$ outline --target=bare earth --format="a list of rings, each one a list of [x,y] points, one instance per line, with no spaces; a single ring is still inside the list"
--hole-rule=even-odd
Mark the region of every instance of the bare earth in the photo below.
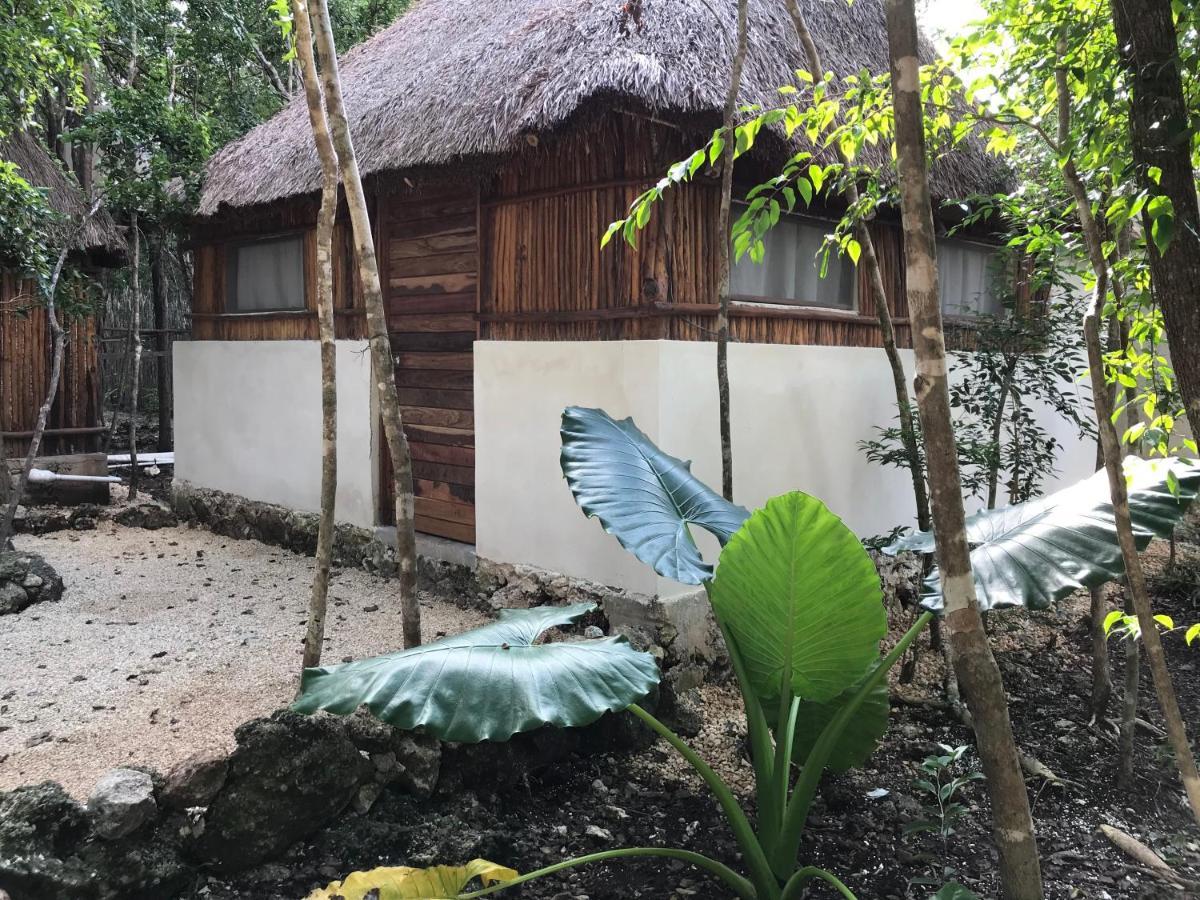
[[[296,688],[313,560],[253,541],[240,541],[185,527],[146,532],[105,523],[98,530],[18,538],[17,548],[41,553],[63,576],[66,588],[62,602],[34,606],[19,614],[0,617],[0,790],[48,779],[59,781],[76,796],[85,799],[100,774],[117,765],[140,764],[163,771],[198,749],[231,747],[233,730],[244,721],[288,705]],[[324,661],[333,662],[391,651],[399,647],[400,623],[394,583],[355,570],[335,571],[331,586]],[[424,595],[422,607],[425,640],[483,623],[485,617]]]

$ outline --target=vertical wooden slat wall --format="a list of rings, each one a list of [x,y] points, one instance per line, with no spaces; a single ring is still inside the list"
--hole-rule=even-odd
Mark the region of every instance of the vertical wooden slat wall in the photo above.
[[[45,310],[38,298],[36,284],[20,279],[11,273],[0,273],[0,430],[4,435],[2,449],[4,457],[17,457],[27,452],[30,440],[21,433],[32,431],[49,384],[52,360],[52,344]],[[40,451],[42,455],[96,450],[100,442],[99,351],[95,320],[90,317],[70,319],[66,324],[67,339],[59,385],[47,424],[47,432]],[[72,433],[54,433],[69,429]]]
[[[481,228],[484,266],[481,284],[481,338],[501,340],[716,339],[717,256],[713,251],[719,202],[717,181],[700,175],[694,182],[667,190],[634,249],[616,238],[603,250],[599,243],[609,224],[626,214],[632,201],[700,143],[670,127],[632,115],[613,114],[529,150],[501,170],[483,201]],[[864,273],[860,273],[858,309],[844,313],[784,306],[734,305],[731,334],[736,341],[849,346],[880,346],[881,338]],[[873,224],[899,345],[910,347],[898,226],[887,222]]]

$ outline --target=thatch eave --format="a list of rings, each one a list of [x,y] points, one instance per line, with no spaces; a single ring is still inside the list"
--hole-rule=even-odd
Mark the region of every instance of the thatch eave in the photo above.
[[[42,145],[34,136],[26,133],[15,133],[0,141],[0,159],[15,163],[21,176],[32,185],[45,190],[49,207],[62,219],[56,230],[61,239],[66,239],[77,230],[79,222],[89,210],[89,202],[73,176]],[[75,240],[72,250],[87,255],[92,263],[101,266],[118,266],[124,263],[126,243],[122,231],[102,207],[87,221]]]
[[[728,0],[503,0],[422,0],[390,27],[345,54],[341,66],[344,95],[363,175],[457,168],[484,157],[508,157],[526,148],[526,135],[548,138],[591,107],[631,105],[663,120],[718,121],[728,80],[737,5]],[[317,191],[321,178],[302,97],[296,99],[277,115],[219,151],[207,166],[199,210],[201,217]],[[831,70],[843,73],[887,70],[886,34],[881,0],[807,0],[810,26]],[[751,5],[750,44],[740,99],[745,104],[777,104],[779,85],[792,83],[794,69],[805,67],[783,0],[762,0]],[[998,190],[1010,181],[1005,167],[975,142],[945,158],[934,171],[933,190],[940,197],[959,197]],[[885,152],[873,163],[891,168]]]

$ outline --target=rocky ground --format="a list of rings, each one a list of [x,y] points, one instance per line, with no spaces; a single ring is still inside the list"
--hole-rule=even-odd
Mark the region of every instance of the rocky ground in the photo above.
[[[0,790],[48,779],[59,781],[76,796],[85,797],[100,774],[115,765],[142,764],[164,771],[197,749],[231,747],[233,731],[240,723],[287,705],[295,692],[313,560],[254,542],[219,537],[203,530],[178,527],[147,531],[102,521],[94,531],[62,531],[40,537],[17,536],[17,549],[40,553],[55,566],[67,586],[60,602],[37,604],[18,614],[0,616]],[[332,579],[325,654],[330,661],[393,650],[399,645],[399,618],[388,582],[355,570],[341,570]],[[425,637],[460,631],[483,620],[481,615],[428,596],[422,600]]]
[[[104,522],[98,531],[21,539],[20,545],[51,557],[68,584],[64,599],[0,618],[0,752],[0,788],[53,777],[84,798],[105,769],[142,762],[162,772],[195,749],[228,749],[236,724],[285,704],[291,695],[311,561],[276,549],[181,528],[142,533]],[[484,857],[526,871],[574,855],[627,845],[676,845],[738,865],[737,851],[714,803],[688,768],[661,743],[613,752],[602,737],[590,735],[584,743],[537,760],[528,743],[515,757],[444,757],[436,794],[389,787],[367,804],[356,801],[328,826],[275,859],[234,875],[199,874],[178,897],[215,899],[293,900],[348,871],[383,865],[430,865]],[[1190,822],[1163,740],[1149,675],[1143,672],[1140,708],[1151,729],[1139,733],[1136,784],[1116,786],[1116,740],[1109,724],[1089,725],[1089,647],[1084,596],[1046,613],[993,616],[993,641],[1008,689],[1020,748],[1049,769],[1058,780],[1030,777],[1028,784],[1041,844],[1048,898],[1106,900],[1188,896],[1186,889],[1159,882],[1097,833],[1100,825],[1114,826],[1153,846],[1185,879],[1200,880],[1200,833]],[[927,898],[932,892],[917,880],[949,870],[985,899],[998,896],[985,790],[978,782],[965,790],[966,813],[952,836],[906,835],[905,826],[924,815],[914,780],[921,760],[942,745],[968,744],[971,736],[940,702],[941,659],[926,652],[909,684],[894,684],[893,723],[878,753],[856,773],[825,779],[805,837],[803,859],[839,873],[860,898]],[[512,895],[539,900],[724,897],[721,887],[678,863],[642,861],[587,867],[527,886]],[[719,673],[681,718],[691,740],[752,808],[752,783],[737,695]],[[395,618],[386,611],[386,582],[348,570],[336,576],[327,659],[376,653],[395,646]],[[1151,549],[1157,609],[1184,623],[1199,621],[1200,550],[1183,542],[1175,569],[1168,571],[1165,544]],[[1199,657],[1185,646],[1181,630],[1165,637],[1185,715],[1194,728],[1200,723]],[[469,627],[481,616],[426,597],[426,635]],[[1114,681],[1121,684],[1123,653],[1114,652]],[[233,798],[246,782],[234,779],[225,789]],[[896,632],[909,614],[895,611]],[[960,772],[978,766],[969,753]],[[260,749],[256,759],[280,756]]]
[[[233,880],[210,880],[191,895],[216,900],[293,898],[350,870],[397,864],[426,865],[481,856],[526,871],[575,855],[623,845],[676,845],[708,854],[736,866],[739,854],[715,804],[676,755],[660,744],[639,752],[581,757],[534,774],[519,788],[493,791],[478,787],[425,801],[390,793],[382,796],[369,817],[347,817],[275,862]],[[1010,694],[1015,732],[1022,750],[1048,768],[1060,782],[1030,776],[1028,785],[1042,851],[1047,898],[1058,900],[1125,900],[1193,896],[1196,891],[1158,881],[1100,835],[1099,825],[1115,826],[1154,847],[1185,879],[1200,879],[1200,832],[1191,824],[1164,741],[1149,731],[1139,733],[1137,782],[1127,790],[1116,785],[1116,742],[1110,725],[1090,726],[1087,705],[1090,687],[1086,597],[1077,597],[1048,613],[1011,613],[993,620],[993,640]],[[807,831],[802,858],[839,873],[860,898],[927,898],[933,893],[917,881],[949,870],[984,898],[999,897],[985,788],[977,782],[965,791],[966,814],[951,837],[905,834],[905,826],[925,815],[914,783],[920,762],[941,745],[969,744],[970,733],[938,704],[941,660],[925,654],[910,685],[894,685],[893,723],[881,748],[862,770],[825,780]],[[524,887],[518,896],[540,900],[724,897],[720,886],[683,865],[658,860],[589,866]],[[693,743],[752,806],[752,772],[744,754],[744,726],[736,695],[727,683],[703,687]],[[1150,551],[1160,608],[1181,622],[1200,621],[1196,584],[1200,553],[1185,546],[1173,576],[1164,573],[1165,545]],[[1200,696],[1195,659],[1178,631],[1165,638],[1188,722],[1200,724]],[[1143,673],[1140,710],[1151,725],[1160,725],[1148,673]],[[979,767],[970,753],[959,772]],[[1114,674],[1119,687],[1122,673],[1119,659]],[[834,896],[815,888],[811,897]]]

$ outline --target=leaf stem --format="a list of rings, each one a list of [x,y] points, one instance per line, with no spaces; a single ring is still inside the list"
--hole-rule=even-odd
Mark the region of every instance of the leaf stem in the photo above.
[[[706,856],[686,850],[670,848],[635,847],[599,852],[563,861],[520,876],[515,879],[472,892],[458,895],[456,900],[474,900],[520,884],[576,866],[613,859],[648,857],[661,857],[681,860],[711,873],[732,889],[740,900],[760,900],[752,883],[723,864]]]
[[[853,697],[827,725],[816,742],[806,761],[785,812],[781,838],[774,851],[773,858],[776,868],[784,863],[792,864],[798,852],[802,833],[813,798],[836,742],[871,690],[880,683],[913,641],[935,616],[926,610],[915,622],[876,669],[864,680]]]
[[[792,750],[797,716],[801,698],[793,696],[790,687],[790,665],[785,665],[784,676],[781,680],[781,693],[776,721],[775,750],[772,776],[769,788],[774,800],[772,811],[775,817],[770,824],[770,841],[765,848],[776,877],[784,882],[793,871],[794,859],[783,859],[777,850],[783,824],[783,814],[787,807],[790,784]]]
[[[627,709],[644,722],[661,737],[673,746],[698,773],[712,792],[722,809],[744,856],[759,900],[776,900],[779,896],[779,887],[767,857],[746,816],[733,793],[716,772],[689,746],[664,724],[637,704],[631,704]]]
[[[795,872],[785,886],[781,895],[781,900],[793,900],[799,896],[800,891],[807,882],[815,878],[822,879],[832,886],[847,900],[858,900],[855,896],[843,882],[834,875],[826,870],[813,866],[808,866]]]
[[[743,701],[747,723],[747,734],[755,773],[756,793],[758,804],[757,822],[760,845],[770,849],[778,838],[782,822],[783,808],[777,792],[773,790],[773,749],[771,735],[761,703],[751,689],[741,652],[710,599],[710,607],[722,633]]]

